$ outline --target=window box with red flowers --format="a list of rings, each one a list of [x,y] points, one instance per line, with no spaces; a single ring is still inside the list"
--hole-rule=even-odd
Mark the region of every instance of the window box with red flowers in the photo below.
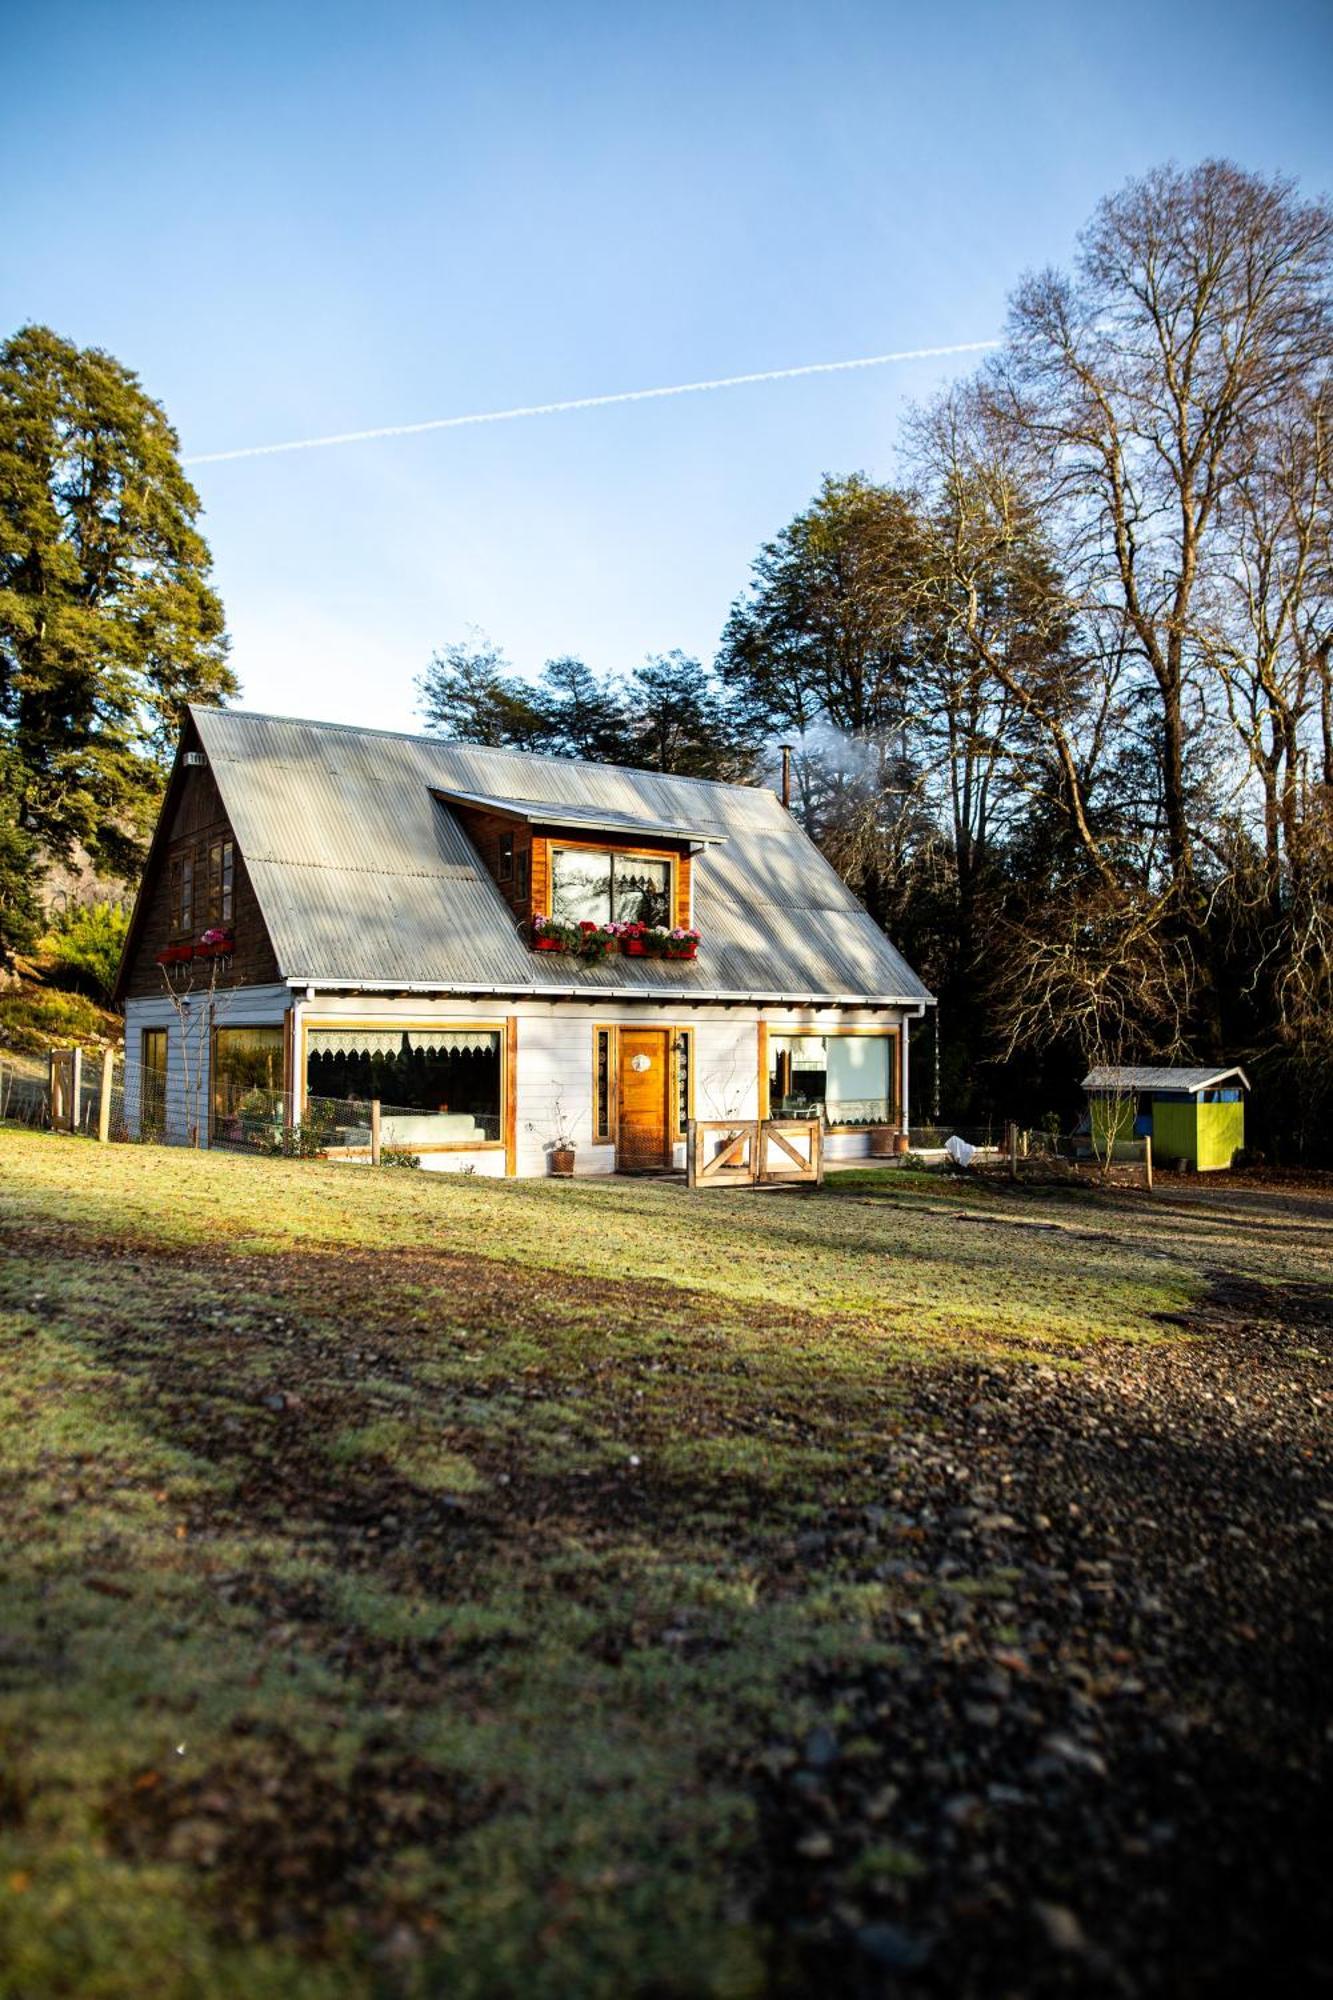
[[[156,954],[156,962],[163,967],[190,962],[195,957],[195,947],[191,942],[167,946]]]
[[[205,931],[195,949],[195,956],[208,958],[230,956],[234,953],[235,945],[234,935],[230,929],[222,927],[214,927]]]
[[[702,934],[693,928],[675,927],[668,933],[665,951],[665,956],[670,959],[685,960],[692,960],[696,957]]]
[[[616,939],[615,926],[601,926],[588,921],[572,923],[538,914],[532,920],[530,928],[532,946],[535,951],[559,952],[589,960],[599,960],[615,947]]]

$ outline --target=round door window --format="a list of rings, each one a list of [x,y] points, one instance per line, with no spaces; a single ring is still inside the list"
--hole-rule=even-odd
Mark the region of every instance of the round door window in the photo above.
[[[636,1072],[643,1073],[651,1067],[651,1059],[647,1054],[639,1053],[632,1056],[630,1067]]]

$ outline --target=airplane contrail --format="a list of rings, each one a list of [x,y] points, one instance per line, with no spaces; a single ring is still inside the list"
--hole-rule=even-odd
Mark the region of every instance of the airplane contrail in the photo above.
[[[219,463],[425,433],[713,391],[811,376],[879,367],[891,364],[985,351],[1001,344],[996,338],[908,350],[719,378],[463,415],[187,456],[181,461],[188,466]]]

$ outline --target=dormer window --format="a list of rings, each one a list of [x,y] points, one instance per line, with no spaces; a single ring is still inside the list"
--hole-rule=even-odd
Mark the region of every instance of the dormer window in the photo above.
[[[638,853],[555,845],[551,851],[551,916],[565,923],[668,925],[672,920],[672,863],[669,857],[658,858]]]
[[[501,884],[510,883],[514,877],[514,835],[511,829],[500,832],[498,844],[497,879]]]

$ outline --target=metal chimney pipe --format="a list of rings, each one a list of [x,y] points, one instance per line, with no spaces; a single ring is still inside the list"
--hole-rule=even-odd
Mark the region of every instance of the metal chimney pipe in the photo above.
[[[789,743],[780,746],[782,757],[782,788],[781,795],[784,808],[790,809],[791,801],[792,747]]]

